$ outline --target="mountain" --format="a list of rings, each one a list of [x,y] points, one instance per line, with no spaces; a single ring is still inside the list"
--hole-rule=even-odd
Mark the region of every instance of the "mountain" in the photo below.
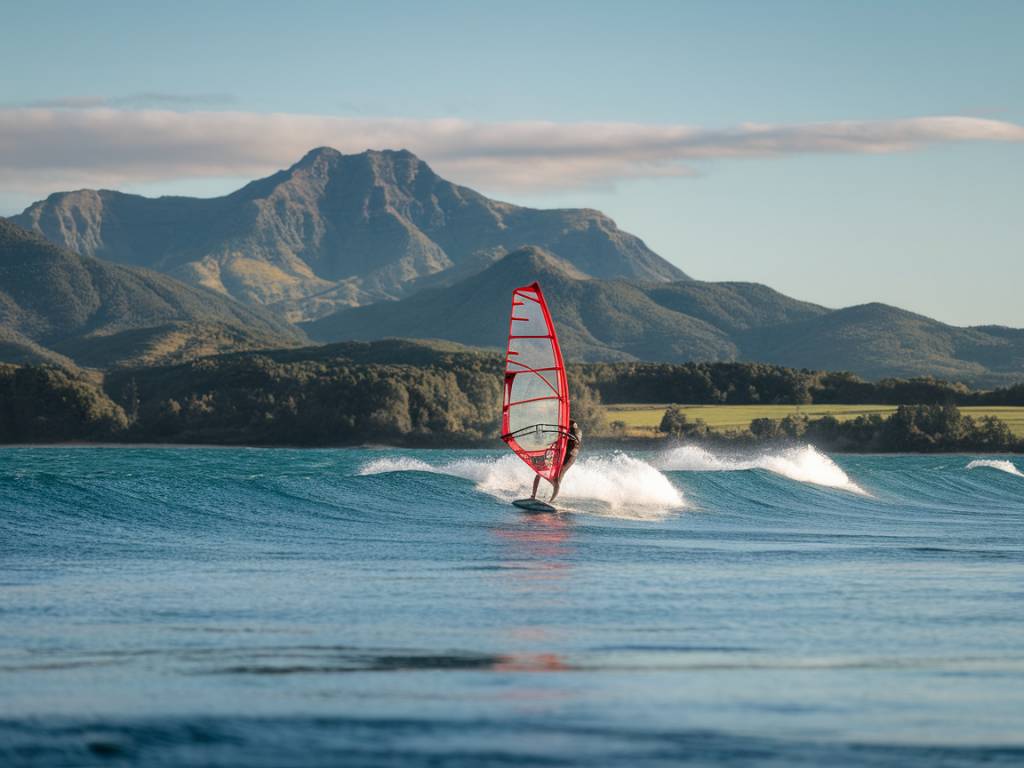
[[[767,361],[787,366],[850,370],[866,378],[929,376],[979,385],[1006,385],[1024,379],[1024,330],[989,326],[969,328],[951,326],[927,317],[878,302],[831,311],[819,317],[772,328],[754,328],[737,337],[747,359]]]
[[[400,297],[425,286],[449,284],[477,272],[507,253],[528,244],[541,246],[592,278],[655,281],[683,281],[687,276],[648,248],[640,239],[620,230],[610,218],[590,209],[536,210],[494,200],[445,180],[409,151],[369,151],[349,156],[329,148],[314,149],[290,168],[251,183],[229,195],[211,200],[180,197],[149,198],[112,191],[84,190],[52,194],[12,220],[77,253],[164,272],[190,284],[206,287],[250,304],[268,305],[291,320],[316,319],[340,308]]]
[[[66,364],[69,359],[83,366],[106,367],[112,365],[166,362],[232,350],[295,345],[305,341],[303,334],[266,310],[247,307],[212,291],[185,285],[165,275],[138,268],[120,266],[64,250],[4,219],[0,219],[0,359],[12,362],[47,362]]]
[[[435,338],[494,348],[502,345],[510,288],[539,279],[553,301],[566,354],[577,360],[748,360],[802,367],[850,370],[866,378],[934,376],[981,385],[1001,385],[1024,378],[1024,330],[994,327],[958,328],[890,306],[873,304],[835,310],[790,298],[760,284],[693,281],[602,214],[590,209],[536,210],[496,201],[447,181],[408,151],[368,151],[354,156],[319,147],[291,167],[219,198],[143,197],[110,191],[84,190],[54,194],[13,219],[81,256],[73,264],[67,251],[55,250],[41,273],[22,263],[16,282],[0,276],[0,359],[104,365],[114,362],[180,359],[222,350],[292,345],[301,337],[294,327],[272,316],[301,322],[318,341],[371,340],[387,337]]]
[[[77,368],[70,358],[43,347],[12,329],[0,326],[0,361],[22,365],[40,365],[44,364],[53,365],[72,370]]]
[[[849,370],[867,378],[933,376],[982,385],[1007,384],[1024,378],[1024,330],[994,327],[959,328],[879,303],[836,310],[792,299],[762,285],[746,283],[708,283],[691,280],[671,283],[633,283],[589,278],[549,252],[533,247],[512,253],[489,268],[454,285],[426,290],[404,299],[345,310],[304,325],[310,337],[320,341],[369,340],[391,337],[434,338],[492,348],[504,345],[511,289],[538,279],[551,305],[564,352],[573,361],[649,360],[654,361],[753,361],[816,369]]]
[[[759,328],[769,328],[792,322],[820,317],[830,311],[826,307],[793,299],[764,285],[755,283],[686,281],[645,286],[645,294],[662,307],[700,319],[728,333],[734,333]]]
[[[515,287],[539,280],[556,316],[560,342],[568,358],[583,361],[714,359],[735,359],[739,351],[727,333],[701,318],[687,315],[658,304],[641,286],[621,280],[600,280],[588,278],[571,265],[541,248],[530,247],[511,253],[491,267],[452,286],[423,291],[398,302],[384,302],[342,311],[303,326],[312,338],[323,341],[368,340],[390,337],[436,338],[495,348],[504,344],[511,291]]]

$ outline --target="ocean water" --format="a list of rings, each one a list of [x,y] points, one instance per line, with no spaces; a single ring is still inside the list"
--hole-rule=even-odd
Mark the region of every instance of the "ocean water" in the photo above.
[[[927,456],[827,456],[809,448],[744,455],[718,455],[693,447],[640,455],[586,453],[564,482],[563,514],[531,517],[507,504],[529,489],[530,471],[500,451],[315,450],[79,447],[0,449],[0,766],[185,765],[224,766],[500,766],[841,765],[947,766],[1024,764],[1024,462],[1021,457]]]

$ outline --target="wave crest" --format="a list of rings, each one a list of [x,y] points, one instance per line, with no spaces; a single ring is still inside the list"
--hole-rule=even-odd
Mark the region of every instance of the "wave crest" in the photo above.
[[[809,445],[791,448],[750,457],[731,455],[719,456],[700,446],[685,445],[669,450],[661,456],[657,463],[661,469],[671,471],[738,471],[762,469],[798,482],[839,489],[863,495],[869,495],[859,486],[828,456]]]
[[[626,454],[617,453],[611,455],[587,457],[578,461],[565,476],[558,500],[559,507],[570,511],[604,513],[622,517],[644,518],[661,515],[685,508],[686,504],[684,497],[665,475],[649,463]],[[373,460],[359,469],[358,475],[370,475],[391,472],[418,471],[454,476],[472,481],[478,490],[507,501],[529,495],[535,474],[517,457],[509,455],[494,459],[458,459],[440,464],[433,464],[411,457],[390,457]],[[541,496],[545,498],[551,486],[542,481]]]
[[[1024,477],[1024,473],[1012,462],[1008,460],[978,459],[970,461],[965,469],[970,470],[981,468],[989,468],[999,470],[1018,477]]]

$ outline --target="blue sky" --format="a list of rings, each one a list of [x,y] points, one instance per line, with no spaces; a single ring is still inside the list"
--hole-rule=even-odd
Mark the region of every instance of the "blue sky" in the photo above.
[[[791,295],[834,306],[881,300],[959,324],[997,323],[1024,326],[1024,230],[1020,223],[1024,139],[1024,3],[863,2],[567,3],[92,3],[47,3],[44,21],[39,6],[20,4],[5,9],[7,34],[0,57],[0,213],[13,213],[49,192],[73,186],[104,186],[148,193],[219,194],[297,159],[304,141],[328,141],[344,150],[407,144],[445,175],[494,196],[528,205],[599,207],[696,278],[762,281]],[[761,148],[766,125],[772,132],[770,149]]]

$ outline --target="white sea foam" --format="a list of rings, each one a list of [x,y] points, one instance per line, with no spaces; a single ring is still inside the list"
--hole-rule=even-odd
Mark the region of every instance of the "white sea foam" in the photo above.
[[[868,496],[831,458],[809,445],[755,455],[717,455],[699,446],[685,445],[670,450],[663,454],[656,463],[661,469],[671,471],[736,471],[762,469],[799,482],[839,489]]]
[[[649,463],[625,454],[616,454],[588,457],[579,460],[565,476],[558,500],[558,507],[573,511],[603,513],[622,517],[641,518],[656,517],[686,507],[684,498],[667,477]],[[503,500],[511,500],[529,495],[535,474],[513,454],[495,459],[461,459],[441,464],[430,464],[422,460],[404,457],[382,458],[366,463],[357,474],[368,475],[390,472],[417,471],[451,475],[472,481],[477,489]],[[546,499],[550,486],[542,481],[541,497]]]
[[[415,471],[431,472],[436,471],[434,467],[421,460],[403,457],[387,457],[368,462],[358,470],[357,475],[365,476],[392,472]]]
[[[990,468],[1005,472],[1018,477],[1024,477],[1024,473],[1012,462],[1008,460],[999,460],[982,459],[978,460],[973,460],[965,467],[969,470],[981,468]]]

